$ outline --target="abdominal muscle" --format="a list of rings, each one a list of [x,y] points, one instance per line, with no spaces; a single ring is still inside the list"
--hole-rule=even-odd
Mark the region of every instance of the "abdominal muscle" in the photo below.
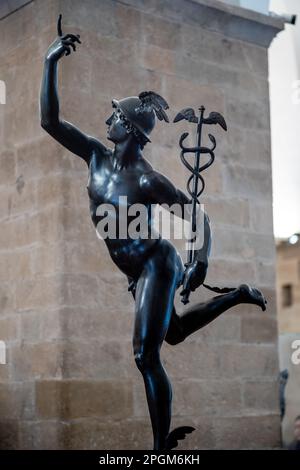
[[[136,236],[140,237],[136,239],[130,237],[128,233],[128,227],[131,221],[131,217],[128,217],[127,223],[127,238],[119,237],[119,232],[118,227],[120,222],[117,215],[117,219],[112,221],[116,223],[116,231],[113,239],[100,233],[97,226],[101,219],[101,217],[96,216],[97,204],[92,200],[90,200],[90,210],[92,220],[99,238],[104,240],[110,255],[113,261],[122,272],[133,279],[137,279],[142,271],[146,261],[155,247],[159,244],[161,237],[159,233],[153,228],[151,219],[147,219],[148,221],[145,226],[145,234],[138,232]]]
[[[142,271],[147,260],[155,248],[161,241],[161,237],[155,239],[122,239],[112,240],[106,239],[105,242],[112,260],[123,273],[134,279],[138,279]]]

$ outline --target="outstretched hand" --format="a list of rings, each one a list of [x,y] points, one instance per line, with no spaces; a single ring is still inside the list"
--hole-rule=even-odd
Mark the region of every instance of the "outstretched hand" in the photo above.
[[[58,19],[57,28],[58,37],[55,40],[50,46],[47,52],[46,57],[48,59],[58,60],[64,55],[71,55],[71,50],[76,51],[76,43],[82,44],[81,43],[79,34],[75,35],[70,33],[63,35],[62,30],[62,15],[60,14]]]

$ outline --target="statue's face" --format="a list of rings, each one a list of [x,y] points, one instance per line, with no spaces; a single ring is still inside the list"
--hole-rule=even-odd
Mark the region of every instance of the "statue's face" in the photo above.
[[[115,108],[113,113],[112,114],[106,121],[106,123],[108,127],[107,132],[107,136],[108,140],[110,140],[115,143],[120,143],[125,141],[128,137],[128,133],[124,125],[124,122],[122,118],[121,119],[121,114],[120,110]]]

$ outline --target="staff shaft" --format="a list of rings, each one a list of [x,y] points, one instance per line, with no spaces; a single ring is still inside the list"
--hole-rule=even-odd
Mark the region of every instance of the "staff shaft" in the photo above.
[[[197,229],[196,225],[197,217],[196,218],[197,212],[197,205],[198,183],[198,177],[200,162],[201,151],[197,149],[195,161],[194,168],[195,173],[193,179],[193,188],[192,192],[193,196],[192,204],[191,221],[191,230],[193,235],[193,239],[189,241],[191,245],[189,249],[188,254],[187,263],[192,263],[193,261],[194,250],[193,248],[196,230]],[[199,109],[200,113],[199,122],[197,128],[197,146],[200,150],[201,143],[202,131],[203,117],[205,109],[203,105]]]

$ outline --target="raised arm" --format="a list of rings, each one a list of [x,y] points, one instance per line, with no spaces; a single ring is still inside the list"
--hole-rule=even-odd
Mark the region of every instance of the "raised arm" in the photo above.
[[[54,138],[65,147],[73,153],[81,157],[89,164],[90,158],[93,151],[96,147],[101,152],[105,152],[107,148],[96,139],[83,133],[72,124],[61,119],[59,115],[58,80],[58,62],[60,58],[71,53],[71,49],[76,50],[76,43],[80,43],[79,35],[67,34],[62,36],[61,27],[61,15],[58,22],[58,37],[51,45],[48,50],[45,57],[43,75],[40,94],[40,112],[41,126]]]

